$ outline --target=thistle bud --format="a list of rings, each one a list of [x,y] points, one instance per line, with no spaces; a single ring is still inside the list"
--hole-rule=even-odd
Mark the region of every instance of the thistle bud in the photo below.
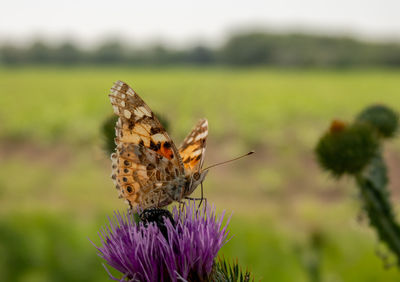
[[[368,124],[358,123],[347,126],[343,123],[339,123],[338,121],[333,121],[329,131],[320,139],[315,149],[319,163],[325,169],[330,171],[334,175],[338,177],[346,173],[351,174],[356,174],[362,170],[372,159],[379,146],[379,142],[375,132]]]
[[[382,137],[387,138],[393,137],[398,129],[399,115],[394,111],[388,107],[383,105],[374,105],[369,107],[364,110],[357,116],[356,121],[360,122],[364,122],[369,124],[375,128]]]

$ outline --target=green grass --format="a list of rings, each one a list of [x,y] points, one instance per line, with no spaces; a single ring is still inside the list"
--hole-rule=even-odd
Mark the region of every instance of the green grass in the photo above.
[[[0,103],[7,106],[2,108],[0,115],[2,136],[20,136],[24,138],[35,138],[42,141],[55,140],[73,141],[92,140],[97,137],[99,121],[111,111],[106,95],[113,82],[119,79],[126,81],[134,87],[155,111],[162,113],[173,121],[173,128],[179,138],[183,136],[198,118],[205,116],[210,120],[211,132],[214,136],[237,134],[242,138],[263,144],[262,138],[269,137],[283,138],[288,128],[299,130],[303,135],[316,134],[312,127],[327,122],[333,117],[352,119],[355,112],[372,103],[385,103],[391,106],[400,105],[398,82],[400,72],[378,70],[345,72],[323,71],[285,71],[267,70],[189,69],[182,68],[154,69],[42,69],[32,68],[30,69],[0,69]]]
[[[376,237],[366,224],[358,224],[355,219],[360,209],[356,200],[354,186],[348,179],[337,183],[318,169],[312,151],[319,137],[333,118],[350,120],[364,107],[372,103],[383,103],[398,109],[400,102],[399,83],[400,71],[378,70],[337,71],[253,69],[161,68],[157,69],[89,68],[26,68],[22,69],[0,69],[0,254],[0,281],[104,281],[108,279],[94,248],[86,238],[97,241],[97,232],[114,209],[125,209],[110,181],[110,161],[102,150],[101,124],[112,112],[107,95],[112,83],[119,79],[126,81],[137,91],[153,110],[169,120],[172,135],[178,144],[199,117],[209,118],[210,131],[206,163],[213,163],[255,149],[257,155],[211,171],[205,183],[205,192],[209,202],[215,203],[220,211],[233,212],[231,227],[232,240],[221,251],[228,258],[238,257],[240,264],[251,269],[258,281],[309,281],[310,258],[318,253],[322,281],[400,281],[400,272],[395,268],[385,270],[381,261],[374,253],[378,245]],[[400,143],[397,138],[386,150],[393,178],[393,193],[399,181],[396,172],[400,166]],[[321,243],[316,247],[310,242],[315,234],[321,237]]]

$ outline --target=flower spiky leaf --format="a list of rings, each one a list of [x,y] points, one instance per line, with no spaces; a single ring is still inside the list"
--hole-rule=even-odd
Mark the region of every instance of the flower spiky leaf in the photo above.
[[[254,281],[254,278],[248,269],[244,270],[239,266],[237,259],[231,262],[227,262],[224,258],[219,257],[214,266],[213,274],[210,278],[210,281],[223,282],[245,282]]]

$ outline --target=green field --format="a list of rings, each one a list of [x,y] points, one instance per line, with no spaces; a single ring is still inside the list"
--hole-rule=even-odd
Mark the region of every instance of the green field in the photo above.
[[[0,268],[0,281],[109,281],[88,237],[98,244],[97,232],[114,210],[125,210],[125,204],[119,199],[110,179],[110,160],[102,149],[104,142],[100,133],[101,124],[113,113],[107,95],[114,81],[123,80],[131,85],[153,110],[169,121],[170,133],[178,145],[199,117],[208,117],[210,128],[206,165],[255,150],[257,155],[210,171],[205,182],[205,193],[209,202],[233,215],[230,226],[233,237],[221,252],[228,258],[236,258],[253,272],[258,281],[400,281],[400,272],[394,267],[386,270],[376,251],[386,252],[365,220],[357,221],[361,211],[354,184],[348,178],[337,182],[319,169],[315,162],[312,150],[318,139],[334,117],[349,121],[364,107],[373,103],[383,103],[400,110],[400,71],[386,70],[350,70],[346,71],[200,68],[146,68],[142,69],[116,68],[33,68],[0,69]],[[392,200],[398,203],[400,193],[400,139],[396,138],[384,149],[390,168]],[[319,272],[320,280],[310,280],[314,272]]]

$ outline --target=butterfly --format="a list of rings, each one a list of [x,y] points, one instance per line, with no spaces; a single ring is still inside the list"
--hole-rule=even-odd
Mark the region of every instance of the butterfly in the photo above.
[[[136,205],[143,209],[164,207],[175,201],[180,202],[184,199],[189,197],[193,192],[203,181],[209,170],[202,170],[208,133],[208,123],[206,119],[201,119],[185,139],[178,149],[161,124],[149,107],[130,86],[121,81],[117,81],[111,89],[109,96],[114,112],[118,117],[115,128],[116,138],[115,136],[116,151],[111,155],[112,165],[112,173],[111,177],[122,198],[126,199],[131,208]]]

